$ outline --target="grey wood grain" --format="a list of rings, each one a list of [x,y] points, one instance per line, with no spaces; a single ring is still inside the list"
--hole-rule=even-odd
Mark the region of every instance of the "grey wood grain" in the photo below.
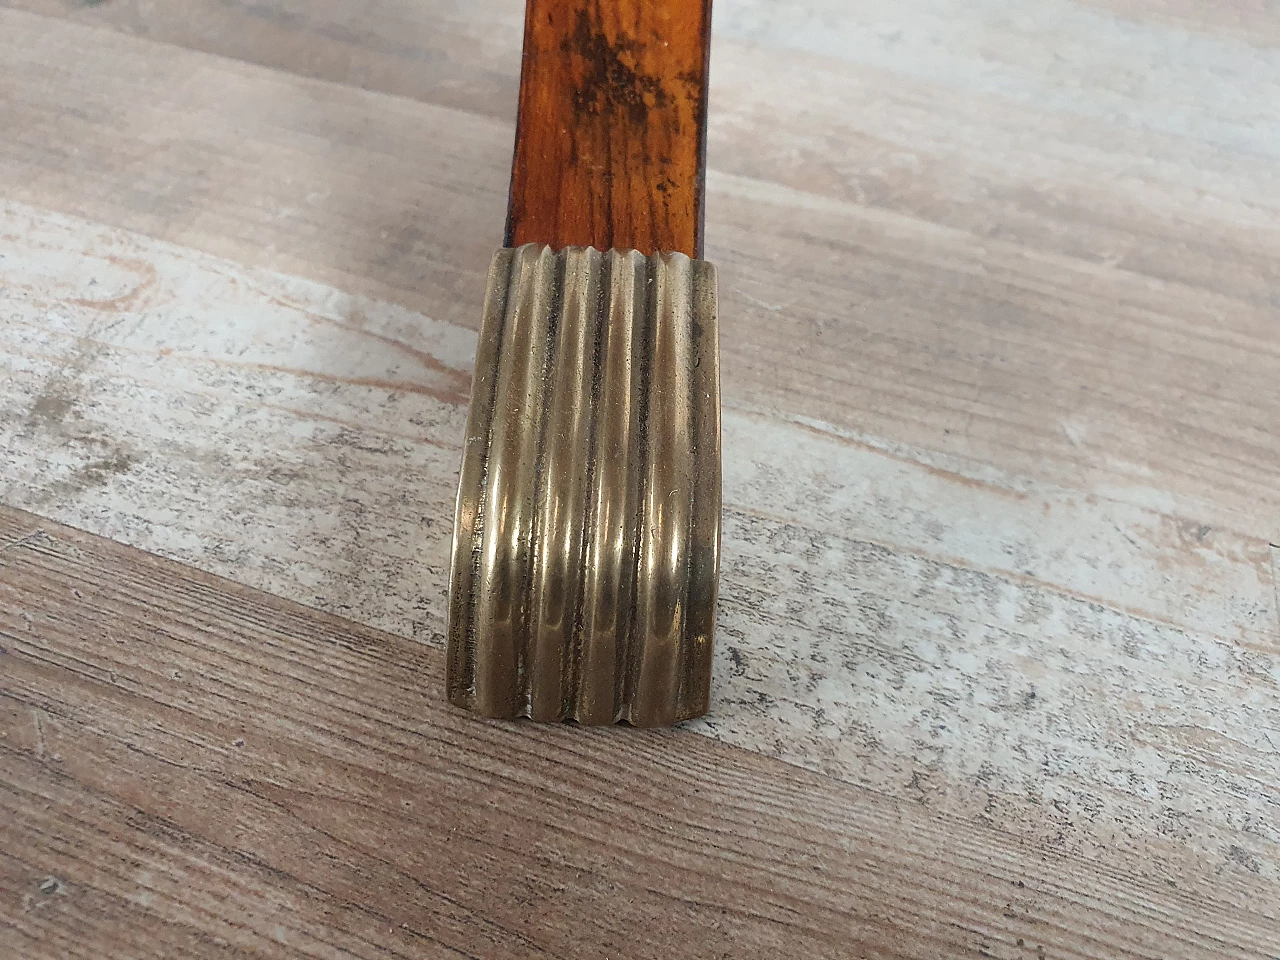
[[[641,732],[479,722],[449,708],[432,691],[443,683],[443,654],[7,508],[0,508],[0,771],[0,947],[22,957],[580,957],[966,956],[1253,957],[1280,946],[1256,908],[1189,896],[1159,880],[1111,873],[1070,855],[1032,850],[996,828],[950,818],[681,731]]]
[[[1224,942],[1261,957],[1280,921],[1280,736],[1276,543],[1280,542],[1277,167],[1275,16],[1248,4],[1145,3],[775,4],[717,5],[707,237],[721,280],[725,417],[725,574],[711,717],[691,731],[813,771],[919,817],[883,842],[909,852],[919,822],[943,822],[980,856],[1002,837],[1042,885],[1072,878],[1074,939],[1040,938],[1047,955],[1222,955]],[[452,501],[485,267],[500,238],[519,42],[519,3],[71,4],[25,0],[0,9],[0,247],[0,499],[432,648],[441,644]],[[845,953],[1037,955],[1004,916],[967,941],[870,939]],[[41,933],[71,956],[111,919],[145,929],[171,908],[134,917],[117,898],[92,924]],[[920,884],[990,909],[998,888],[924,865]],[[1143,904],[1222,940],[1132,943],[1150,925]],[[22,710],[9,719],[24,764],[51,751]],[[20,907],[45,878],[33,859],[7,869]],[[917,898],[886,929],[933,923]]]

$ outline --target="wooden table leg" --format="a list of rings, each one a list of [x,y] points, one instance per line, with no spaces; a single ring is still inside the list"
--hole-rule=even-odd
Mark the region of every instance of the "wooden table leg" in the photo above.
[[[529,0],[507,243],[492,261],[457,506],[450,605],[448,694],[453,703],[486,716],[657,726],[704,714],[708,708],[719,555],[721,477],[715,268],[700,259],[710,3],[672,0]]]

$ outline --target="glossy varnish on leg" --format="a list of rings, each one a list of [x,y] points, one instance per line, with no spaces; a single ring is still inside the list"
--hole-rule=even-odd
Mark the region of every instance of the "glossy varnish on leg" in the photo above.
[[[695,258],[701,256],[707,77],[711,0],[528,0],[517,134],[508,213],[507,246],[541,242],[557,249],[568,246],[635,249],[648,256],[660,251],[680,252]]]

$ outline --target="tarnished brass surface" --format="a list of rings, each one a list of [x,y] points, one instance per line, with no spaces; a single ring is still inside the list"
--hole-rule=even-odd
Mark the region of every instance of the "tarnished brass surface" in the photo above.
[[[702,715],[708,708],[719,557],[721,486],[716,280],[714,266],[677,253],[655,254],[530,245],[498,251],[492,263],[479,344],[455,520],[449,619],[448,696],[453,703],[485,716],[656,726]]]

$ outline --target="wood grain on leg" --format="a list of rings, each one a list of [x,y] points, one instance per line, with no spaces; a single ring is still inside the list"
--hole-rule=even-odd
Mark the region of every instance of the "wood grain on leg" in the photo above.
[[[705,148],[707,70],[712,0],[529,0],[507,232],[508,246],[530,243],[638,250],[646,255],[668,250],[700,258]]]

